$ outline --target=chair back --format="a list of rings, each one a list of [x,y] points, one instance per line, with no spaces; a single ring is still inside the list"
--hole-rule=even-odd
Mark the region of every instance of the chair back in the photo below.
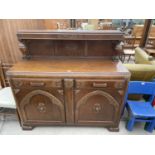
[[[135,47],[136,46],[134,46],[136,41],[136,37],[134,36],[130,37],[126,37],[124,43],[124,48],[129,48],[133,50]]]
[[[128,90],[128,95],[131,94],[140,94],[151,95],[155,95],[155,82],[150,82],[136,81],[131,81],[130,83],[129,81]]]

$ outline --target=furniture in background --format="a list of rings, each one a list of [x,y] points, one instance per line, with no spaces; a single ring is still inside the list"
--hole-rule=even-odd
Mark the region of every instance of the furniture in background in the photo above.
[[[155,126],[155,110],[152,105],[153,100],[155,95],[155,83],[153,82],[147,82],[135,81],[131,81],[133,82],[129,82],[127,95],[132,94],[140,94],[149,95],[149,97],[148,101],[140,101],[128,100],[127,98],[126,105],[127,109],[129,113],[129,120],[127,124],[127,129],[132,132],[135,121],[136,122],[146,122],[145,128],[148,132],[152,132]]]
[[[0,89],[0,114],[7,115],[13,115],[11,114],[15,115],[16,107],[16,105],[14,97],[12,92],[11,87],[7,87]]]
[[[2,63],[1,65],[3,77],[3,82],[5,87],[10,87],[10,84],[6,74],[7,70],[8,70],[14,65],[12,64],[8,63],[10,64],[6,63]]]
[[[15,115],[16,113],[16,105],[14,97],[12,92],[11,87],[4,87],[0,88],[0,115],[4,115],[2,116],[9,115]],[[0,79],[3,79],[4,76],[3,75],[2,68],[0,71]],[[1,64],[0,67],[1,69]],[[2,81],[1,83],[3,83]]]
[[[146,47],[145,51],[150,55],[154,57],[155,57],[155,49],[147,49]]]
[[[154,57],[148,55],[142,48],[138,47],[135,50],[135,64],[124,64],[125,68],[126,66],[127,68],[131,73],[131,81],[152,81],[155,77],[155,61]]]
[[[16,64],[7,72],[16,100],[17,110],[19,114],[19,119],[23,129],[31,129],[36,126],[47,125],[64,125],[87,126],[102,126],[107,128],[111,131],[118,131],[121,114],[123,108],[125,96],[130,75],[127,69],[123,66],[121,62],[115,59],[117,56],[116,45],[123,40],[123,34],[119,31],[86,31],[82,30],[58,31],[38,31],[19,31],[17,35],[20,42],[20,46],[24,60]]]
[[[3,72],[2,66],[2,62],[0,60],[0,87],[2,88],[6,86],[5,82],[5,78]]]
[[[139,46],[140,42],[140,41],[142,37],[144,29],[144,25],[134,25],[133,28],[132,35],[135,35],[136,37],[136,44],[138,44]],[[148,42],[154,42],[155,40],[155,25],[152,25],[150,29],[148,40]],[[146,44],[147,48],[152,48],[152,46],[148,44],[147,45]]]
[[[124,58],[123,62],[125,62],[126,57],[128,57],[127,61],[128,63],[131,59],[131,57],[135,55],[135,49],[134,51],[135,45],[135,36],[131,36],[127,38],[126,38],[124,42],[123,48],[123,52]]]
[[[112,22],[103,22],[98,25],[101,27],[98,27],[102,30],[112,30],[116,29],[112,26]]]

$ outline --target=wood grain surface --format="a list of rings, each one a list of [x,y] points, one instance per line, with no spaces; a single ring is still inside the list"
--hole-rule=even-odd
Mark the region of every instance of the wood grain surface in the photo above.
[[[67,59],[59,58],[61,59],[41,60],[31,60],[27,61],[27,60],[19,62],[7,72],[8,75],[12,76],[34,76],[32,77],[37,76],[63,76],[65,75],[70,76],[81,76],[79,75],[98,76],[96,77],[108,75],[110,76],[114,75],[119,76],[123,75],[123,76],[127,75],[128,77],[129,73],[125,67],[123,66],[121,62],[114,62],[110,60],[100,59]]]

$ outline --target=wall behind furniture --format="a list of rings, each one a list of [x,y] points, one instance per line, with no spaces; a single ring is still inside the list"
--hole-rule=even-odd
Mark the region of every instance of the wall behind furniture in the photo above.
[[[16,34],[18,30],[25,29],[56,29],[57,27],[57,22],[64,23],[68,23],[68,20],[54,19],[1,19],[0,22],[0,60],[1,60],[3,64],[12,64],[22,59],[22,55],[19,49],[18,42]]]
[[[19,49],[18,44],[17,35],[16,37],[17,30],[22,29],[43,29],[45,28],[43,20],[38,20],[22,19],[18,20],[14,19],[8,19],[6,20],[0,20],[0,58],[3,63],[14,63],[21,59],[22,57],[22,56]]]

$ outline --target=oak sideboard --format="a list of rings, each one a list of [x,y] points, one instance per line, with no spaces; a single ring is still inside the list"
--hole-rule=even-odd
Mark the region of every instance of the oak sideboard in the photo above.
[[[45,30],[22,30],[17,32],[17,36],[19,41],[19,47],[23,55],[23,59],[12,67],[7,73],[16,101],[17,110],[21,126],[24,129],[31,129],[36,126],[58,125],[91,126],[102,126],[107,128],[111,131],[118,131],[121,114],[124,105],[124,101],[129,79],[130,79],[130,74],[118,59],[118,50],[116,48],[123,39],[123,34],[119,31],[112,30],[100,31],[64,30],[51,31]]]

